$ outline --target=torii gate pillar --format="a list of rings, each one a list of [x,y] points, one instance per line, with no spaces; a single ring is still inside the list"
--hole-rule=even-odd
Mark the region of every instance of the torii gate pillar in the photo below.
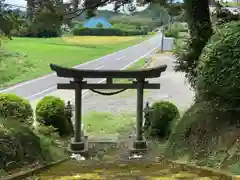
[[[70,149],[72,152],[72,153],[85,155],[87,150],[87,149],[84,137],[82,137],[82,116],[82,86],[83,82],[82,79],[79,79],[74,81],[75,89],[75,125],[74,138],[73,138],[71,143],[70,144]]]
[[[143,79],[137,79],[138,88],[137,91],[137,104],[136,121],[136,138],[133,144],[133,148],[131,148],[132,153],[133,152],[146,151],[147,149],[147,143],[143,136],[143,130],[142,132],[143,126],[143,106],[144,88],[145,80]]]

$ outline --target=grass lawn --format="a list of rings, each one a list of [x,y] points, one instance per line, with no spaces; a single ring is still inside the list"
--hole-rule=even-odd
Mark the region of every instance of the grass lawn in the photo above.
[[[99,136],[108,134],[117,135],[123,134],[128,131],[132,129],[135,125],[135,116],[132,114],[125,113],[119,114],[113,114],[109,112],[98,112],[92,111],[87,114],[83,117],[83,121],[87,134],[95,136]]]
[[[3,58],[0,57],[0,87],[4,87],[35,78],[42,76],[51,72],[49,67],[49,63],[55,63],[59,65],[70,67],[95,59],[108,54],[128,47],[139,43],[144,40],[146,40],[150,36],[143,37],[139,36],[131,37],[89,37],[85,36],[83,37],[74,37],[52,38],[47,39],[33,38],[15,38],[11,41],[5,42],[4,44],[5,54]]]

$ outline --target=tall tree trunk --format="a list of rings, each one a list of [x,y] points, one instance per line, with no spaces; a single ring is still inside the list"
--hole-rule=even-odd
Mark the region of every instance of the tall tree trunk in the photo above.
[[[184,4],[186,12],[186,16],[190,34],[191,38],[191,44],[190,46],[191,50],[190,55],[191,53],[191,57],[189,58],[190,62],[188,62],[190,68],[191,68],[194,74],[195,70],[195,69],[198,64],[198,60],[200,55],[208,40],[211,36],[213,32],[210,18],[209,5],[209,0],[184,0]]]
[[[192,43],[194,50],[195,48],[200,51],[202,50],[209,38],[212,34],[212,26],[210,18],[209,4],[209,0],[184,0],[186,10],[187,22],[189,27],[190,33],[192,39]]]
[[[28,23],[31,24],[33,20],[34,5],[34,0],[27,0],[27,15]]]

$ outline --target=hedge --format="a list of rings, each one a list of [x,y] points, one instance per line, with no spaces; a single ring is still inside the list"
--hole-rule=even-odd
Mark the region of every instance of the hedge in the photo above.
[[[32,123],[33,113],[33,111],[29,101],[14,94],[0,94],[0,117],[6,118],[10,118],[18,120],[21,122],[28,123]]]
[[[147,35],[147,33],[146,31],[138,30],[125,30],[114,28],[77,28],[73,29],[73,35],[82,36],[128,36],[143,35]]]
[[[17,37],[29,37],[44,38],[57,37],[61,36],[61,32],[57,30],[38,29],[34,29],[30,27],[21,27],[19,30],[15,29],[11,31],[11,35]]]
[[[202,54],[200,58],[200,62],[197,70],[198,74],[197,79],[197,90],[199,98],[200,98],[206,101],[210,101],[214,102],[214,106],[217,106],[218,109],[229,109],[233,110],[235,109],[237,113],[239,113],[240,103],[240,70],[240,39],[239,41],[240,33],[240,22],[234,22],[226,24],[216,31],[216,32],[211,38],[208,43],[203,50]]]

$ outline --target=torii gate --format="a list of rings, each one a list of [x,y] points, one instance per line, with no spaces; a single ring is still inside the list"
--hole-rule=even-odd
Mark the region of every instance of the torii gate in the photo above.
[[[75,80],[68,83],[57,83],[57,89],[75,90],[75,128],[74,137],[70,144],[70,149],[73,153],[77,154],[81,154],[85,153],[87,149],[86,149],[84,137],[81,137],[82,117],[82,89],[88,89],[92,91],[101,94],[105,95],[95,89],[123,89],[117,92],[108,94],[109,95],[116,94],[128,89],[137,89],[137,105],[136,128],[136,138],[133,144],[132,150],[135,152],[141,152],[147,150],[147,143],[143,136],[142,128],[143,124],[143,101],[144,89],[160,89],[160,83],[148,83],[147,78],[155,78],[160,77],[161,73],[165,71],[168,65],[164,65],[152,68],[140,70],[95,70],[81,69],[67,68],[59,66],[54,64],[50,64],[50,68],[55,71],[58,77],[68,78],[72,78]],[[82,80],[85,78],[102,78],[102,79],[106,78],[106,83],[89,83]],[[131,83],[113,83],[113,78],[127,78],[136,79]]]

